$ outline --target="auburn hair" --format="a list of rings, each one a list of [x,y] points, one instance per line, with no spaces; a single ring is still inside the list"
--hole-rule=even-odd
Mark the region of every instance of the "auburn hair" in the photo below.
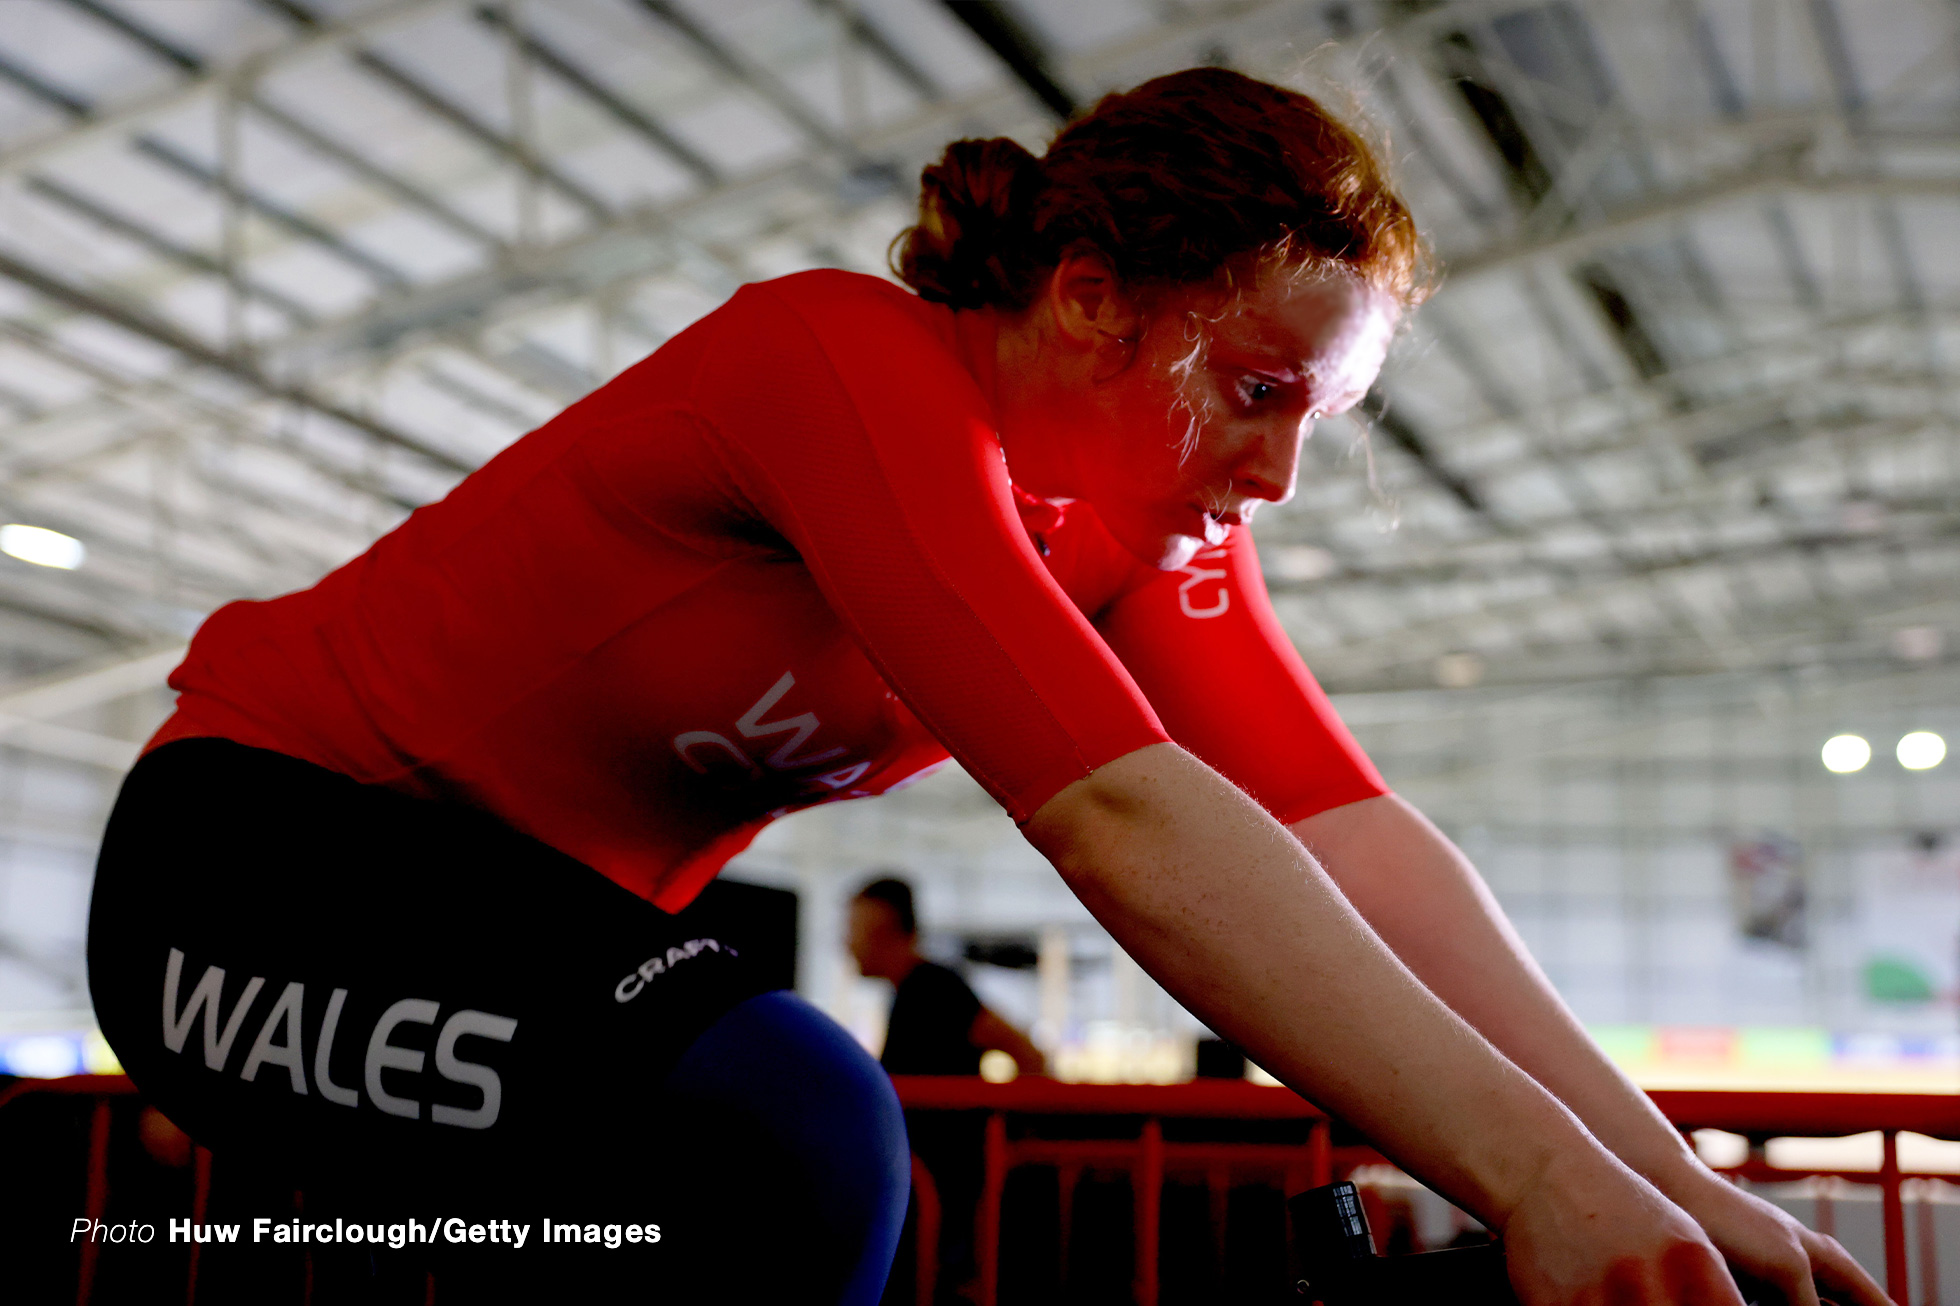
[[[893,269],[924,298],[959,308],[1024,308],[1036,297],[1043,277],[1068,254],[1089,248],[1106,258],[1123,284],[1137,290],[1200,284],[1227,285],[1258,274],[1261,265],[1342,264],[1406,307],[1428,293],[1428,250],[1370,143],[1308,96],[1220,68],[1198,68],[1159,77],[1126,92],[1109,94],[1062,130],[1040,159],[1009,138],[956,140],[922,173],[919,220],[894,242]]]

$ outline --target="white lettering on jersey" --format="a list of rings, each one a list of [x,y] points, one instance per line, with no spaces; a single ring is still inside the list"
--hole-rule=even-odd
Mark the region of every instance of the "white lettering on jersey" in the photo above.
[[[673,747],[684,762],[699,774],[708,774],[709,764],[696,751],[706,749],[719,751],[743,769],[750,779],[762,779],[764,766],[777,771],[798,769],[828,762],[844,756],[847,750],[840,745],[800,756],[796,754],[822,725],[815,712],[805,712],[773,721],[764,719],[796,684],[792,673],[786,673],[736,721],[736,730],[743,739],[756,740],[785,734],[789,736],[759,764],[742,747],[720,732],[705,730],[685,731],[672,739]]]
[[[776,770],[786,770],[823,762],[842,756],[846,750],[840,746],[799,758],[794,756],[795,750],[801,747],[821,725],[815,713],[807,712],[775,722],[766,722],[761,719],[764,713],[770,711],[795,684],[793,675],[787,672],[737,721],[737,728],[745,739],[757,739],[791,731],[791,737],[766,759],[767,765]]]
[[[690,752],[698,746],[711,746],[722,750],[755,779],[761,778],[762,772],[745,753],[723,735],[713,731],[698,730],[681,733],[674,738],[673,745],[681,758],[698,773],[706,775],[709,767]]]
[[[1178,593],[1180,608],[1187,617],[1198,619],[1214,618],[1224,614],[1230,609],[1231,593],[1227,586],[1220,583],[1210,595],[1212,600],[1207,606],[1199,606],[1193,599],[1193,589],[1207,582],[1222,581],[1229,575],[1226,568],[1209,568],[1197,565],[1206,561],[1224,559],[1227,549],[1219,548],[1198,553],[1191,562],[1176,569],[1187,577],[1180,583]]]
[[[871,762],[859,762],[842,769],[813,777],[811,783],[818,785],[830,790],[841,790],[861,779],[871,768]]]

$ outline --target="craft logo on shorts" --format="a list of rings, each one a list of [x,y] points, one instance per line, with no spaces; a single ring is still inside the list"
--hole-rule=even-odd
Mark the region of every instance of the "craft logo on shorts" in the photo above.
[[[712,938],[699,938],[669,947],[665,953],[649,958],[619,982],[615,989],[615,1001],[623,1004],[637,997],[647,983],[679,964],[709,951],[733,957],[740,956],[735,948]]]
[[[361,1085],[335,1083],[329,1071],[349,990],[335,987],[328,997],[309,1061],[304,1044],[306,987],[299,981],[286,983],[264,1016],[237,1072],[241,1080],[253,1083],[267,1066],[285,1071],[294,1095],[317,1095],[335,1105],[358,1109],[363,1098],[385,1114],[470,1129],[489,1129],[501,1111],[502,1083],[494,1068],[459,1056],[458,1042],[468,1036],[508,1044],[517,1030],[516,1019],[471,1009],[455,1010],[443,1021],[434,1041],[435,1070],[445,1081],[477,1089],[481,1103],[472,1107],[428,1102],[389,1090],[382,1072],[422,1076],[429,1054],[392,1041],[403,1026],[435,1026],[441,1005],[430,999],[404,998],[386,1007],[368,1034]],[[226,970],[210,964],[180,1008],[179,998],[186,954],[173,946],[166,961],[162,1002],[162,1040],[169,1051],[183,1056],[192,1028],[202,1016],[202,1059],[209,1070],[227,1074],[231,1053],[267,980],[253,975],[226,1015],[222,1009]]]

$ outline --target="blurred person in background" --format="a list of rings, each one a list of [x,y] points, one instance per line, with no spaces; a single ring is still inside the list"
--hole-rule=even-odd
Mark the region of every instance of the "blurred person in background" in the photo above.
[[[979,1075],[983,1052],[997,1049],[1012,1058],[1019,1074],[1045,1074],[1045,1056],[1024,1034],[984,1005],[958,972],[926,959],[918,949],[918,926],[912,889],[906,881],[889,875],[867,883],[851,901],[848,946],[862,976],[890,981],[896,988],[880,1063],[892,1075]]]
[[[912,887],[904,880],[887,874],[864,885],[850,903],[848,946],[862,976],[889,981],[896,987],[880,1061],[889,1074],[978,1076],[983,1054],[993,1049],[1011,1057],[1020,1074],[1045,1074],[1045,1056],[1024,1034],[983,1004],[959,973],[925,958],[918,949],[919,930]],[[911,1147],[931,1174],[941,1202],[939,1298],[944,1302],[961,1301],[970,1293],[978,1268],[973,1255],[974,1218],[983,1178],[982,1148],[984,1113],[906,1111],[905,1116]],[[886,1300],[906,1290],[905,1276],[894,1275]]]

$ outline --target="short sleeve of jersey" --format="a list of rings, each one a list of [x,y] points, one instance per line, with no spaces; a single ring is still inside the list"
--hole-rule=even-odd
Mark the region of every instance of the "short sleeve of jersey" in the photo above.
[[[902,292],[866,277],[816,272],[744,289],[724,309],[691,388],[690,405],[720,443],[733,484],[765,522],[787,539],[886,682],[934,735],[1022,823],[1057,792],[1108,762],[1167,737],[1143,694],[1103,640],[1047,573],[1020,524],[988,406],[975,380]]]
[[[1386,783],[1342,722],[1278,622],[1265,587],[1250,533],[1239,527],[1223,547],[1203,551],[1185,567],[1152,579],[1114,602],[1098,625],[1146,694],[1174,740],[1236,783],[1284,824],[1322,811],[1389,792]]]

